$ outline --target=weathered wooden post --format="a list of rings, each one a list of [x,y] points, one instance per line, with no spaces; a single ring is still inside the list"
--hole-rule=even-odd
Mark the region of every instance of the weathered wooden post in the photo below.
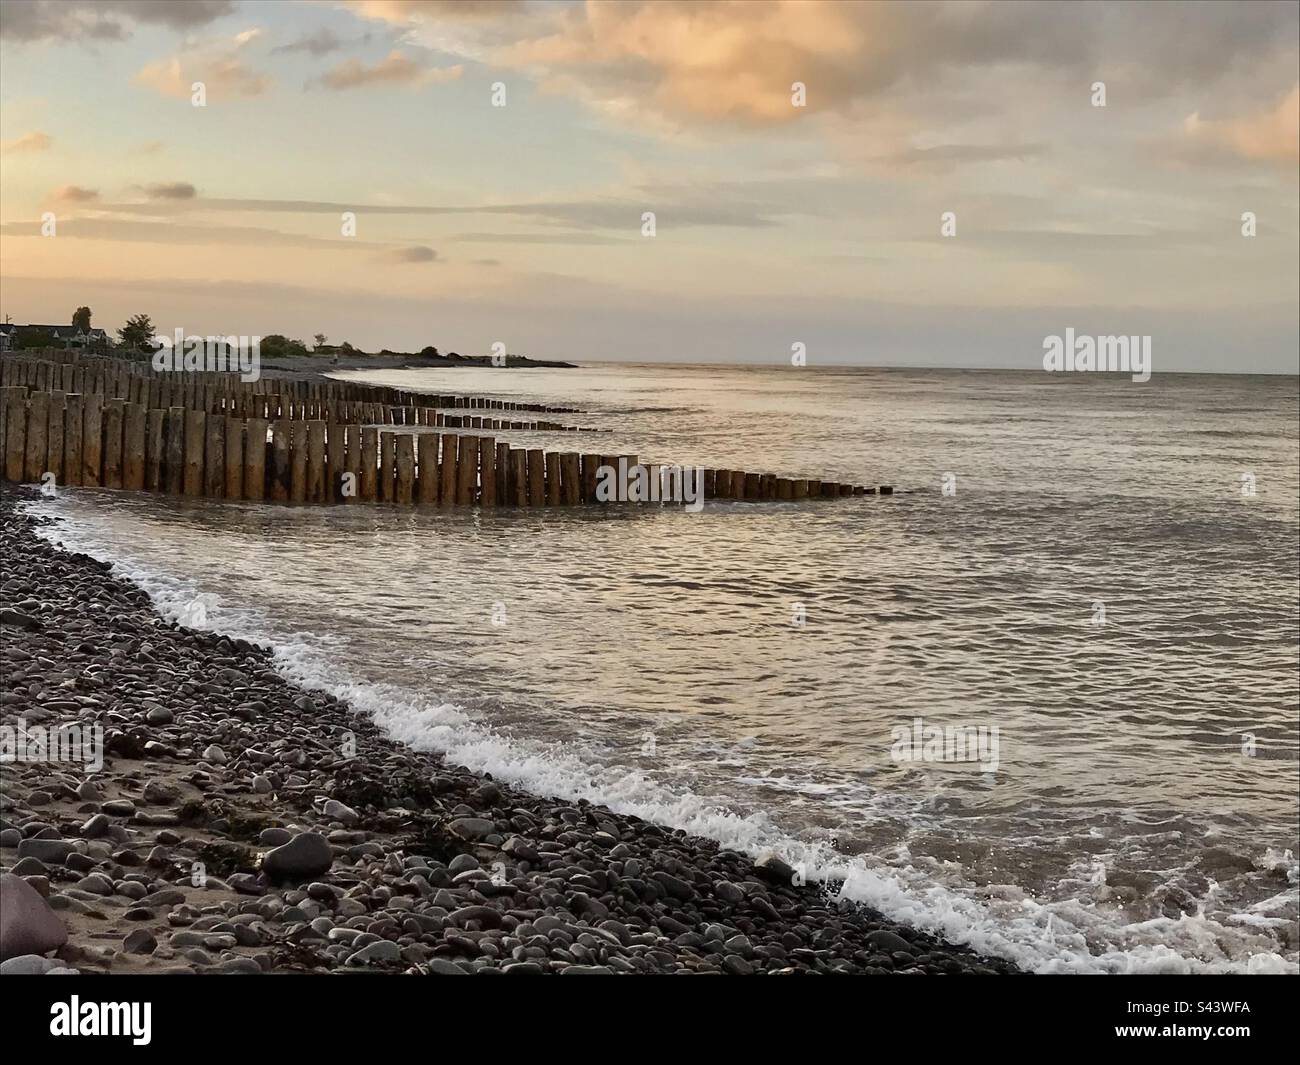
[[[64,434],[66,394],[62,389],[55,389],[50,392],[47,431],[47,472],[53,474],[55,486],[65,484],[64,471]]]
[[[164,429],[164,442],[163,481],[166,491],[172,494],[180,495],[184,492],[185,416],[185,409],[179,405],[168,408]],[[88,438],[83,441],[83,452],[88,444]],[[89,418],[85,421],[89,432]],[[89,470],[89,461],[85,466]]]
[[[326,469],[325,465],[326,423],[322,420],[312,420],[306,423],[307,432],[306,479],[306,498],[313,503],[323,503],[328,501],[326,493]]]
[[[40,482],[41,476],[46,470],[49,406],[49,395],[45,392],[32,392],[27,396],[26,411],[26,427],[23,460],[18,480],[29,482]]]
[[[338,420],[327,421],[326,432],[326,456],[327,470],[326,499],[330,502],[339,502],[342,498],[342,475],[345,471],[346,441],[344,427]],[[337,419],[337,411],[331,410],[332,418]]]
[[[290,457],[292,424],[288,418],[281,418],[272,425],[272,432],[269,479],[270,499],[276,502],[288,502],[290,495],[291,471]]]
[[[477,489],[477,467],[479,438],[475,436],[463,436],[460,440],[457,481],[456,500],[459,505],[471,505],[476,501]]]
[[[206,414],[201,409],[187,409],[185,418],[184,494],[188,497],[196,497],[202,495],[204,486],[204,447],[206,431]]]
[[[223,498],[225,482],[225,442],[226,428],[224,415],[205,412],[205,430],[203,495],[212,498]]]
[[[83,397],[80,393],[71,393],[66,396],[65,404],[63,481],[70,486],[82,485],[83,463],[82,455]]]
[[[21,482],[25,460],[26,415],[25,404],[26,388],[20,385],[8,384],[3,387],[3,420],[4,432],[3,437],[4,453],[0,458],[3,463],[5,480]],[[0,367],[5,373],[5,380],[12,381],[16,378],[19,365],[5,360],[0,360]]]
[[[546,474],[546,506],[557,506],[562,504],[561,466],[559,453],[551,452],[545,454]]]
[[[396,451],[395,455],[396,473],[394,500],[399,504],[411,504],[413,500],[414,476],[414,435],[410,433],[396,434]]]
[[[139,403],[127,403],[124,409],[123,436],[122,487],[129,490],[141,491],[145,486],[146,436],[146,411]]]
[[[244,420],[236,415],[228,415],[225,420],[224,459],[224,497],[231,500],[243,499],[244,447]]]
[[[527,453],[528,485],[527,506],[540,507],[545,505],[545,479],[544,466],[545,462],[544,453],[541,449],[529,449]]]
[[[562,502],[567,505],[576,505],[581,499],[580,458],[577,453],[566,452],[561,455],[560,463],[562,483]]]
[[[522,507],[528,506],[530,497],[527,452],[521,448],[511,448],[510,455],[511,501],[515,506]]]
[[[438,502],[440,477],[438,463],[439,438],[437,434],[429,433],[421,433],[418,438],[418,502],[424,505],[433,505]]]
[[[480,436],[479,441],[480,505],[487,507],[497,505],[496,444],[494,437]]]
[[[510,445],[504,442],[496,445],[495,477],[496,483],[496,500],[499,505],[511,505],[514,500],[511,484]]]
[[[264,417],[247,418],[244,447],[243,488],[243,497],[254,502],[264,500],[266,493],[266,452],[269,423]]]
[[[392,502],[394,496],[395,474],[395,435],[391,432],[380,432],[379,437],[380,448],[379,457],[379,490],[378,497],[381,502]],[[385,411],[390,415],[399,408],[385,407]]]
[[[374,426],[361,427],[359,460],[360,464],[359,497],[364,502],[374,502],[377,496],[378,472],[379,430]]]
[[[301,503],[306,500],[307,484],[307,422],[299,417],[295,417],[291,423],[290,448],[290,502]],[[301,413],[301,406],[296,413]]]
[[[580,500],[587,503],[594,502],[599,468],[601,464],[600,456],[585,453],[580,456],[581,469],[580,478]]]

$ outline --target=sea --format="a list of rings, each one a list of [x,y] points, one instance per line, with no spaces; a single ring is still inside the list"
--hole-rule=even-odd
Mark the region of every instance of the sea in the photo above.
[[[449,368],[341,372],[338,378],[581,408],[556,419],[607,433],[498,431],[498,439],[522,445],[895,487],[895,495],[777,502],[706,501],[702,509],[636,504],[538,509],[254,505],[70,488],[31,506],[62,519],[44,535],[102,559],[148,590],[165,615],[267,644],[286,678],[346,698],[400,741],[538,794],[593,801],[757,855],[775,850],[828,892],[1039,972],[1297,972],[1300,829],[1300,386],[1295,376],[1157,374],[1142,384],[1120,375],[977,370],[832,369],[608,363],[561,368]]]

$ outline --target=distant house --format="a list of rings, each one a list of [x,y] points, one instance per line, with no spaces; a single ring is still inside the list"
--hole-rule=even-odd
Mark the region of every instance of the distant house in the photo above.
[[[48,334],[65,348],[80,347],[93,347],[100,348],[109,346],[110,341],[105,330],[98,328],[91,328],[88,332],[72,325],[57,325],[31,324],[23,326],[7,323],[3,328],[8,331],[3,342],[5,351],[11,347],[19,330],[25,330]]]
[[[11,350],[18,327],[11,323],[0,323],[0,351],[6,351]]]

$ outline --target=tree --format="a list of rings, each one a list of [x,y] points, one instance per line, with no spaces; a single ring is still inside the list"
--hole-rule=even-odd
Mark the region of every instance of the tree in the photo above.
[[[122,344],[126,347],[139,350],[144,350],[151,347],[155,333],[154,327],[149,316],[145,314],[140,314],[129,318],[124,326],[117,331]]]
[[[91,327],[91,321],[92,313],[90,308],[86,306],[80,306],[74,313],[72,320],[72,326],[79,329],[83,332],[89,334]]]
[[[418,353],[422,356],[427,357],[439,357],[439,352],[437,348],[433,346],[427,346]]]
[[[306,356],[308,352],[304,344],[299,340],[291,339],[279,334],[272,334],[261,339],[260,346],[260,353],[263,358],[280,358]]]
[[[314,335],[315,347],[319,349],[324,347],[328,339],[326,335],[322,333],[318,333]]]

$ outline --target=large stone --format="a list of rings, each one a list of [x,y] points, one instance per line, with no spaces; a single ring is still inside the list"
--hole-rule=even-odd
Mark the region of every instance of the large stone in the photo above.
[[[0,961],[32,954],[43,955],[64,945],[69,937],[65,926],[52,910],[46,900],[20,877],[10,873],[0,876]]]
[[[18,854],[20,858],[32,857],[50,865],[62,864],[75,849],[72,843],[60,840],[29,838],[22,841],[18,847]]]
[[[789,885],[793,883],[795,872],[794,868],[778,856],[769,852],[760,857],[754,864],[755,873],[762,878],[774,884]]]
[[[484,818],[464,817],[452,821],[449,826],[451,834],[461,839],[469,841],[482,839],[495,831],[495,825],[493,821]]]
[[[290,881],[299,882],[318,877],[329,871],[333,861],[333,852],[327,840],[319,834],[307,832],[296,835],[287,843],[268,852],[262,860],[262,871],[274,882]]]

